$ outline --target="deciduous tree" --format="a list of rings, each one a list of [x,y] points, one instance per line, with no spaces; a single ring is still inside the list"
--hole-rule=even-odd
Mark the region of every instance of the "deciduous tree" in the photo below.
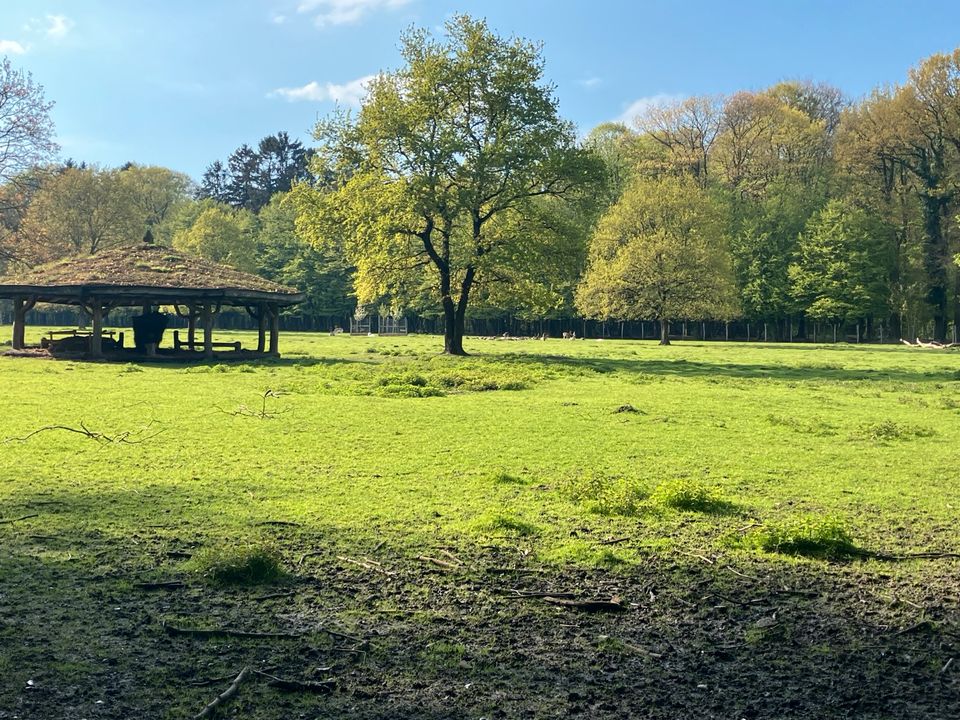
[[[736,314],[735,285],[720,211],[709,195],[690,179],[666,177],[657,180],[637,179],[601,220],[590,246],[589,266],[577,294],[577,306],[584,314],[595,318],[624,320],[650,318],[660,320],[662,345],[669,344],[669,322],[680,319],[728,318]]]
[[[357,268],[355,287],[361,304],[386,296],[402,303],[421,289],[425,278],[444,315],[446,354],[463,354],[464,320],[475,289],[500,281],[536,285],[543,267],[531,268],[519,260],[551,235],[537,226],[536,199],[568,197],[599,178],[603,167],[594,154],[578,147],[573,127],[559,117],[554,91],[544,80],[540,47],[520,39],[505,39],[493,34],[484,22],[459,15],[446,24],[447,38],[441,42],[422,30],[411,30],[402,37],[403,69],[375,78],[357,117],[319,124],[317,134],[321,141],[319,174],[336,179],[334,191],[299,189],[295,194],[302,233],[321,242],[331,235],[344,238],[348,258]],[[331,230],[326,220],[334,219],[341,230]]]

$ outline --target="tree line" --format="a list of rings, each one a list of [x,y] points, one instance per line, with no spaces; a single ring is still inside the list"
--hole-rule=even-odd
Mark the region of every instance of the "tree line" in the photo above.
[[[309,298],[295,313],[342,317],[362,307],[443,319],[446,352],[459,354],[467,317],[574,318],[658,321],[664,343],[673,321],[748,321],[762,339],[828,338],[852,325],[865,337],[923,334],[944,342],[960,324],[960,276],[957,226],[960,196],[960,50],[931,56],[909,71],[906,81],[852,102],[836,88],[812,82],[783,82],[763,90],[684,98],[651,107],[631,124],[605,123],[583,138],[561,117],[539,44],[497,35],[481,20],[456,15],[441,35],[413,28],[401,38],[402,68],[376,77],[357,113],[337,112],[317,124],[314,149],[279,133],[211,163],[198,184],[169,169],[128,164],[116,169],[52,162],[55,150],[42,89],[5,61],[1,81],[24,88],[34,136],[20,139],[22,161],[0,168],[0,261],[6,268],[138,240],[148,231],[154,239],[301,288]]]

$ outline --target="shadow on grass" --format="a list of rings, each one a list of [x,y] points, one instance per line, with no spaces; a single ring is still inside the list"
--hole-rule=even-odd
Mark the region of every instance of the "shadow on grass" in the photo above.
[[[613,358],[581,358],[553,355],[518,355],[509,355],[509,361],[520,365],[533,364],[549,367],[590,369],[598,374],[617,373],[638,375],[754,379],[770,379],[782,381],[807,381],[811,380],[845,382],[857,381],[946,382],[960,380],[960,374],[954,370],[920,371],[901,368],[873,369],[834,368],[816,364],[800,365],[754,364],[691,361],[686,359],[660,360]]]
[[[449,547],[453,555],[470,563],[469,569],[436,567],[408,554],[330,529],[324,530],[319,553],[296,565],[297,580],[276,593],[263,588],[209,587],[190,582],[147,590],[133,581],[158,569],[143,550],[151,545],[150,524],[97,536],[96,552],[81,552],[90,535],[73,537],[74,552],[57,551],[72,531],[64,526],[51,540],[29,519],[22,527],[0,526],[0,582],[4,603],[1,715],[29,720],[73,716],[77,707],[96,708],[96,718],[192,717],[228,686],[242,667],[267,668],[271,675],[302,681],[332,677],[336,688],[328,695],[279,691],[257,678],[246,683],[224,709],[228,714],[258,720],[300,717],[368,720],[553,717],[582,718],[774,717],[947,718],[960,714],[960,688],[951,658],[957,654],[957,614],[945,599],[955,588],[956,563],[918,566],[915,573],[888,574],[871,567],[783,561],[748,554],[705,562],[650,555],[637,568],[597,569],[527,566],[512,556],[517,571],[504,571],[502,555],[470,543]],[[620,613],[590,612],[543,598],[552,593],[562,599],[623,599]],[[162,622],[193,628],[231,628],[260,635],[241,637],[170,636]],[[277,541],[286,558],[300,553],[303,529],[284,528]],[[96,516],[84,527],[77,502],[77,532],[97,533]],[[17,507],[40,507],[51,498],[26,496]],[[131,508],[138,496],[111,498]]]

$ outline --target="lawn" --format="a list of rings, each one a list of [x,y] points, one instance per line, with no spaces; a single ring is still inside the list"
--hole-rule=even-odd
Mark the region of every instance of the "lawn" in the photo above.
[[[0,567],[0,718],[189,718],[203,710],[245,666],[252,670],[217,716],[252,718],[774,717],[943,718],[960,715],[960,560],[919,554],[960,552],[960,354],[895,347],[682,343],[669,347],[630,341],[468,341],[469,359],[441,357],[435,337],[384,338],[291,334],[281,338],[282,361],[186,365],[91,363],[0,357],[4,402],[0,416]]]

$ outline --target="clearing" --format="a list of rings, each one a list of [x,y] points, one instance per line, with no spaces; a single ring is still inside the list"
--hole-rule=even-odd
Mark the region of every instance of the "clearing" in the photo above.
[[[188,366],[106,364],[0,357],[0,719],[189,718],[199,715],[247,666],[250,670],[215,715],[248,718],[947,718],[960,716],[960,559],[960,481],[960,355],[895,347],[624,342],[618,341],[469,341],[467,359],[436,356],[438,337],[359,338],[285,334],[282,361]]]

